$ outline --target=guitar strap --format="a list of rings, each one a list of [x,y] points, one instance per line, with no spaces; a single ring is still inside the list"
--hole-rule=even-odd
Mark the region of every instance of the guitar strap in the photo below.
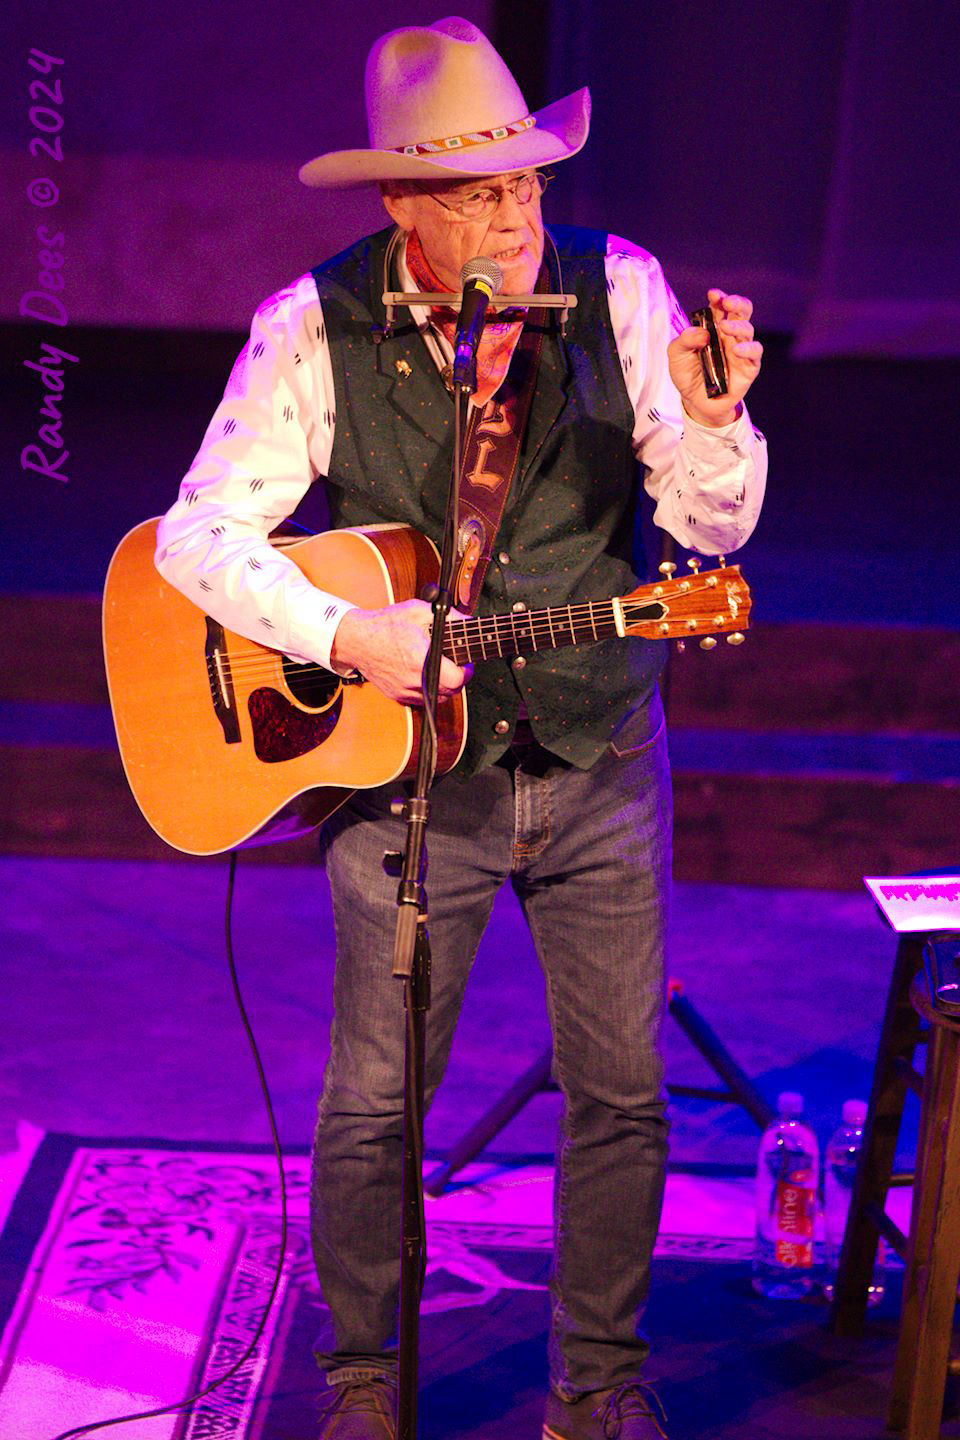
[[[484,580],[494,553],[495,543],[519,461],[535,389],[546,324],[546,310],[533,309],[516,346],[506,378],[494,396],[481,408],[471,407],[459,487],[458,565],[454,590],[456,604],[464,611],[475,613]],[[545,266],[538,277],[537,290],[546,290],[548,277]]]
[[[535,307],[526,316],[505,377],[495,394],[481,407],[470,406],[459,487],[459,510],[458,553],[453,602],[464,612],[475,613],[519,461],[535,389],[547,320],[547,310]],[[414,277],[423,288],[443,288],[431,273],[414,232],[408,240],[406,261]],[[457,321],[451,311],[440,310],[432,319],[444,332]],[[534,293],[549,290],[549,270],[543,262]],[[502,312],[506,321],[511,312]]]

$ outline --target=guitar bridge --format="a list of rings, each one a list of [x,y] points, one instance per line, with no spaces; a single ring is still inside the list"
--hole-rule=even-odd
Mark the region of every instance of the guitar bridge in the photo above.
[[[205,655],[214,713],[223,730],[225,743],[230,744],[240,743],[241,736],[223,627],[207,615],[206,620],[206,634]]]

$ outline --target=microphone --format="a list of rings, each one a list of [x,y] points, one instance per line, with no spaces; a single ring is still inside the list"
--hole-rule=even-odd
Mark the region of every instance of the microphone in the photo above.
[[[475,374],[476,353],[485,322],[486,312],[490,299],[501,291],[503,286],[503,274],[499,264],[487,257],[477,257],[465,263],[461,271],[460,281],[463,294],[454,343],[453,384],[469,385]]]

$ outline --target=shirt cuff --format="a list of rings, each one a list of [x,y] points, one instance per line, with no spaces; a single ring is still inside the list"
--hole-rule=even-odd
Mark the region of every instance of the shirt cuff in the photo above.
[[[742,401],[738,402],[740,413],[733,421],[723,426],[710,426],[696,420],[682,407],[682,415],[684,427],[690,426],[700,433],[722,437],[735,437],[739,428],[749,423],[745,403]]]
[[[355,670],[344,670],[333,665],[330,654],[337,628],[345,613],[357,607],[350,602],[312,587],[309,591],[297,595],[293,614],[288,613],[289,638],[291,649],[287,652],[291,658],[315,662],[345,678],[355,675]]]
[[[714,462],[719,446],[742,457],[750,453],[757,441],[757,436],[744,403],[740,402],[742,407],[740,416],[734,421],[721,427],[704,426],[683,411],[683,438],[689,453]]]

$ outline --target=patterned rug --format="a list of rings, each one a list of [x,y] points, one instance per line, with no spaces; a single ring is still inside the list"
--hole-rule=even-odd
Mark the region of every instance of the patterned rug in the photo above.
[[[278,1257],[278,1180],[272,1154],[159,1143],[87,1141],[49,1134],[41,1140],[11,1196],[0,1244],[0,1440],[49,1440],[69,1427],[172,1402],[207,1384],[239,1359],[259,1321]],[[649,1324],[656,1342],[651,1370],[671,1417],[671,1436],[832,1437],[860,1440],[879,1435],[895,1330],[896,1296],[890,1295],[861,1343],[838,1342],[824,1331],[822,1303],[764,1301],[749,1286],[749,1239],[706,1201],[699,1212],[716,1234],[666,1232],[660,1238]],[[428,1205],[430,1265],[423,1307],[420,1434],[488,1440],[537,1440],[546,1379],[549,1174],[499,1171],[491,1180],[480,1176]],[[238,1440],[310,1440],[319,1381],[310,1348],[327,1319],[308,1253],[306,1156],[287,1156],[290,1227],[287,1263],[262,1343],[235,1376],[190,1411],[100,1433],[150,1440],[197,1440],[230,1435]],[[682,1216],[682,1177],[670,1177],[674,1190],[666,1215]]]

